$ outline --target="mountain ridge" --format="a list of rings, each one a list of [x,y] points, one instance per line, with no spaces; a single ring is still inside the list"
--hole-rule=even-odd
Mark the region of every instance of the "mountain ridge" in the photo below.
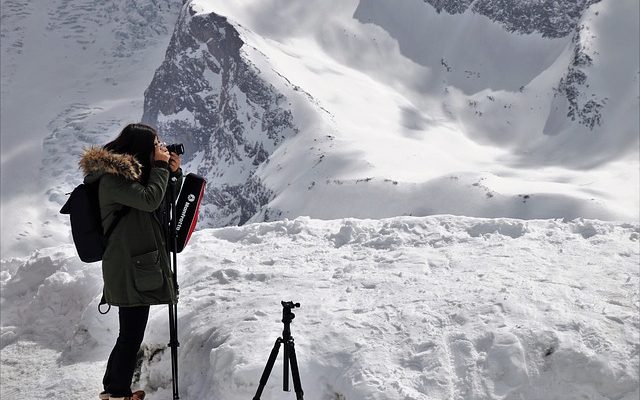
[[[487,17],[503,25],[506,30],[513,33],[529,34],[534,33],[541,33],[543,37],[558,38],[572,34],[576,28],[583,13],[587,8],[602,0],[581,0],[575,1],[569,0],[548,2],[512,0],[422,0],[434,7],[438,13],[444,11],[451,14],[463,13],[468,10]]]
[[[508,13],[498,13],[504,2],[409,2],[393,5],[381,0],[365,0],[339,4],[346,18],[346,9],[354,6],[352,17],[364,26],[344,25],[334,13],[318,6],[327,20],[326,27],[309,25],[310,43],[297,27],[295,18],[304,12],[295,5],[284,6],[276,1],[263,3],[254,11],[216,1],[189,1],[190,19],[223,21],[237,42],[229,48],[226,37],[219,42],[222,49],[233,48],[233,59],[250,65],[261,59],[254,78],[281,88],[281,97],[271,100],[272,104],[292,104],[292,91],[305,93],[310,105],[301,113],[283,107],[291,132],[304,132],[304,138],[278,143],[263,132],[247,134],[255,141],[248,145],[236,133],[250,125],[241,108],[209,104],[210,109],[218,107],[221,121],[234,121],[229,126],[218,120],[208,125],[196,117],[207,113],[205,102],[190,104],[190,100],[201,95],[198,84],[179,97],[189,79],[200,82],[207,76],[221,95],[230,89],[226,63],[205,73],[187,66],[182,73],[179,66],[189,62],[183,58],[176,60],[176,48],[169,49],[165,63],[176,73],[171,79],[155,79],[147,93],[171,93],[171,102],[181,101],[184,107],[157,118],[158,94],[146,96],[145,119],[178,140],[188,137],[187,130],[197,131],[200,138],[209,137],[215,156],[188,156],[189,166],[204,174],[214,168],[211,200],[202,222],[206,227],[309,215],[324,218],[352,216],[377,218],[398,215],[426,215],[434,213],[451,213],[477,216],[537,218],[587,216],[610,219],[621,215],[590,194],[580,194],[578,187],[562,189],[554,183],[535,182],[546,189],[525,191],[526,181],[532,179],[527,165],[569,168],[578,180],[584,180],[577,171],[599,157],[605,164],[620,154],[601,154],[593,144],[589,157],[559,153],[554,140],[561,137],[585,143],[584,132],[593,131],[608,123],[607,97],[594,94],[590,87],[593,63],[598,61],[582,14],[599,1],[557,2],[553,4],[523,3]],[[488,171],[466,177],[467,161],[443,174],[430,173],[417,182],[405,181],[401,175],[376,170],[378,163],[365,154],[361,164],[331,146],[317,145],[324,132],[340,147],[360,152],[364,137],[348,135],[348,125],[367,115],[351,114],[355,121],[337,121],[335,106],[327,103],[308,80],[313,74],[296,76],[301,68],[291,60],[303,60],[302,51],[290,45],[296,41],[320,46],[319,50],[339,63],[334,66],[301,62],[308,71],[332,70],[341,75],[337,68],[359,68],[384,86],[391,75],[349,58],[339,46],[356,46],[315,36],[314,29],[325,34],[343,24],[346,43],[382,40],[383,35],[367,26],[379,26],[399,42],[401,53],[417,63],[419,74],[430,68],[432,89],[404,93],[409,103],[401,106],[401,122],[410,138],[419,138],[432,129],[478,131],[467,138],[484,146],[506,149],[514,145],[516,151],[498,157],[506,168],[517,170],[521,184],[505,178],[505,172]],[[485,78],[486,72],[474,70],[474,57],[455,62],[456,55],[416,59],[411,54],[431,55],[426,46],[407,51],[413,36],[392,18],[413,14],[434,21],[442,11],[460,16],[474,29],[484,29],[507,45],[511,39],[535,50],[530,57],[548,61],[518,78],[496,75]],[[287,161],[289,153],[317,151],[317,162]],[[467,206],[438,200],[432,191],[441,191],[451,196],[472,199]],[[526,107],[550,110],[548,119],[538,118],[533,126],[526,117]],[[245,153],[241,174],[221,154],[236,154],[233,163],[241,163],[237,153]],[[405,207],[393,207],[375,198],[392,199],[402,195]],[[283,172],[284,165],[296,165],[299,173],[288,174],[288,179],[274,176]],[[492,83],[511,79],[513,83],[501,90],[490,90]],[[276,16],[270,25],[255,18],[263,13]],[[327,166],[332,165],[351,165],[355,175]],[[208,57],[215,58],[225,53],[216,46],[208,50]],[[216,34],[191,33],[202,40],[216,40]],[[308,126],[303,122],[311,114],[322,123]],[[281,16],[291,16],[291,27],[283,28]],[[493,19],[500,28],[495,29],[477,17]],[[257,189],[260,195],[250,199],[246,186]],[[246,184],[225,185],[243,175]],[[518,16],[530,9],[532,17],[524,21]],[[470,196],[469,190],[485,187],[485,192]],[[324,206],[343,202],[344,210]],[[451,187],[462,177],[467,184]],[[440,103],[440,112],[427,105]],[[252,94],[245,88],[237,87],[238,92]],[[474,85],[478,86],[470,94],[463,93]],[[156,81],[170,88],[159,90]],[[514,135],[509,133],[522,127],[526,128]],[[370,49],[352,48],[365,54]],[[435,13],[429,14],[427,7],[434,7]],[[533,200],[521,202],[524,195]],[[519,65],[516,57],[511,68]],[[275,74],[267,78],[265,70]],[[220,134],[221,126],[229,131]],[[501,57],[509,57],[508,49]],[[494,69],[501,69],[497,60]]]

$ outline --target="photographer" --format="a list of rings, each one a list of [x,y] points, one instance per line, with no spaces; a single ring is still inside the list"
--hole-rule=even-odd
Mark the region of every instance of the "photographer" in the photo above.
[[[100,211],[103,227],[110,226],[119,213],[124,214],[116,228],[110,236],[103,256],[102,269],[104,284],[104,302],[119,308],[119,335],[109,358],[103,381],[104,389],[98,398],[105,399],[143,400],[145,395],[143,391],[132,392],[131,383],[136,363],[136,357],[146,329],[150,305],[177,303],[176,291],[172,283],[169,256],[167,249],[167,222],[165,194],[171,177],[178,178],[177,188],[179,188],[182,177],[180,156],[170,153],[153,128],[143,124],[130,124],[125,127],[117,138],[102,148],[92,148],[85,151],[80,162],[85,175],[85,184],[99,180],[99,196]]]

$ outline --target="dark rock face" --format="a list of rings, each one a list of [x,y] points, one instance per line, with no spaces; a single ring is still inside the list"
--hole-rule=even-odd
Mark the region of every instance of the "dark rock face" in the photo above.
[[[196,160],[189,170],[207,178],[208,182],[202,215],[204,226],[218,226],[243,224],[273,197],[255,174],[256,168],[265,161],[283,139],[297,133],[291,112],[283,107],[287,99],[261,78],[257,69],[242,53],[243,42],[237,31],[226,19],[214,13],[198,15],[186,5],[178,22],[163,63],[157,71],[145,95],[143,121],[156,126],[164,140],[184,143],[187,151],[182,163]]]
[[[587,67],[591,66],[593,61],[592,57],[588,54],[586,49],[580,43],[581,31],[577,31],[573,38],[574,48],[574,54],[570,65],[566,73],[559,83],[554,95],[557,96],[564,96],[568,99],[569,109],[567,115],[572,121],[576,121],[592,130],[596,125],[600,126],[602,122],[602,109],[606,103],[607,98],[592,98],[582,103],[582,94],[588,86],[587,81],[587,75],[584,71]]]
[[[438,13],[444,11],[450,14],[456,14],[465,12],[473,2],[473,0],[423,0],[427,3],[431,4],[435,8]]]
[[[473,12],[486,16],[492,20],[501,23],[508,31],[522,34],[541,33],[543,37],[556,38],[565,37],[575,30],[582,14],[589,6],[601,0],[543,0],[539,1],[515,0],[455,0],[423,0],[435,8],[439,14],[442,11],[452,14],[462,13],[471,7]]]

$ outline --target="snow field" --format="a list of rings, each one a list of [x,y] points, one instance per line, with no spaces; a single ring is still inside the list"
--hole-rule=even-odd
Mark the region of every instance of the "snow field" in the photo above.
[[[305,218],[196,232],[179,260],[180,299],[179,316],[181,399],[236,399],[252,397],[274,342],[282,331],[280,300],[301,302],[292,325],[305,396],[310,399],[631,399],[638,398],[639,347],[639,225],[585,220],[520,220],[437,216],[429,217],[400,217],[382,220],[343,220],[321,221]],[[96,311],[101,282],[98,264],[84,265],[78,261],[71,246],[39,250],[27,259],[4,259],[2,265],[2,363],[2,385],[4,393],[21,393],[35,399],[70,386],[89,396],[98,392],[104,363],[117,334],[117,309],[102,317]],[[152,307],[137,387],[145,387],[155,399],[171,398],[167,307]],[[279,399],[294,396],[282,392],[282,351],[262,399]],[[35,359],[43,365],[36,375],[30,372]]]

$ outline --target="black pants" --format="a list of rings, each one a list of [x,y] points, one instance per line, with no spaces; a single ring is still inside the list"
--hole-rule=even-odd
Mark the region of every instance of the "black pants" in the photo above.
[[[119,336],[108,360],[106,371],[103,381],[104,389],[114,397],[123,397],[132,395],[131,386],[133,375],[136,365],[137,354],[143,339],[149,314],[150,306],[140,306],[138,307],[119,307]]]

